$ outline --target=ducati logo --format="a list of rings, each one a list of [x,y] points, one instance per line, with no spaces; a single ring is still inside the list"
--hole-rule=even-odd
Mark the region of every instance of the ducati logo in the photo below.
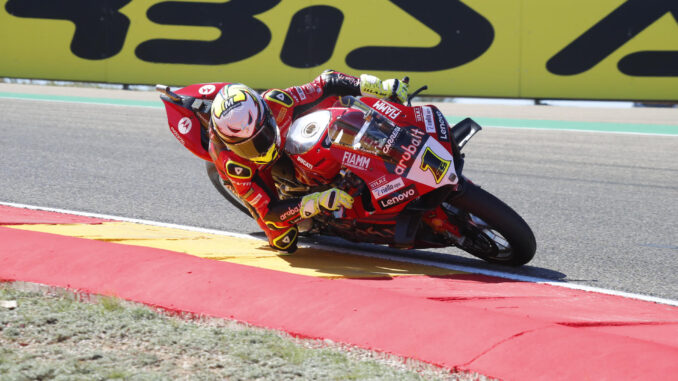
[[[313,165],[311,164],[300,156],[298,156],[297,159],[297,161],[303,165],[305,167],[309,169],[313,169]]]

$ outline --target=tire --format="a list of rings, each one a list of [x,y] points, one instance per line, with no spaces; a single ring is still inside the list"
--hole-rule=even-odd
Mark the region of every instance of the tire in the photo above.
[[[488,192],[473,184],[467,182],[463,193],[450,201],[447,210],[453,223],[462,227],[462,233],[466,238],[459,247],[473,255],[478,257],[488,262],[512,266],[520,266],[529,262],[534,256],[536,249],[536,242],[533,232],[526,222],[511,208],[503,202]]]
[[[212,184],[227,201],[234,206],[239,210],[251,218],[252,216],[248,208],[239,197],[235,194],[226,186],[227,182],[221,178],[217,170],[215,165],[211,162],[206,162],[206,168],[208,176]]]

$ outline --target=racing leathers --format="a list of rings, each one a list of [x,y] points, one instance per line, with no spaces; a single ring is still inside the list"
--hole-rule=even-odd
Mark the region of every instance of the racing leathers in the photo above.
[[[297,223],[303,218],[308,218],[322,210],[335,210],[342,206],[350,207],[353,201],[348,195],[341,191],[333,189],[308,195],[302,198],[279,199],[275,182],[281,178],[279,171],[290,171],[289,166],[283,165],[284,161],[289,160],[283,151],[288,129],[296,118],[314,109],[330,106],[337,100],[337,96],[354,95],[375,95],[380,97],[393,96],[401,99],[407,96],[406,84],[382,82],[375,77],[364,75],[359,78],[334,71],[325,71],[308,84],[282,89],[272,89],[263,93],[262,97],[269,107],[279,129],[280,142],[279,146],[280,156],[277,161],[264,165],[260,165],[239,156],[227,149],[210,124],[209,133],[210,138],[209,153],[221,176],[229,182],[237,195],[246,203],[261,229],[265,232],[270,245],[276,250],[291,252],[297,249],[298,231]]]

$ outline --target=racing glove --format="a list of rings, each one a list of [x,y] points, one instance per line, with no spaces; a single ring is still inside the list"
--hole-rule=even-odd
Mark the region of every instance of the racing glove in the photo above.
[[[341,207],[352,208],[354,200],[349,194],[336,188],[333,188],[328,190],[307,195],[302,198],[300,212],[302,218],[309,218],[314,216],[323,211],[333,211],[337,210]]]
[[[408,95],[408,84],[396,79],[389,79],[382,81],[378,78],[374,76],[366,74],[362,74],[360,78],[360,91],[363,96],[374,96],[380,98],[391,98],[396,99],[403,104],[406,102]]]

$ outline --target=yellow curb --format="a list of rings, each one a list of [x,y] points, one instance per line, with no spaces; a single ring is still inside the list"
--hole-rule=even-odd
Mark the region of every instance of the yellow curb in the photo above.
[[[281,254],[269,248],[266,241],[228,236],[125,222],[107,222],[99,224],[77,224],[49,225],[45,224],[25,225],[9,225],[5,227],[130,245],[148,247],[184,253],[200,257],[302,275],[330,278],[360,278],[391,277],[407,275],[426,275],[437,276],[463,273],[435,267],[341,253],[313,248],[301,248],[292,254]]]

